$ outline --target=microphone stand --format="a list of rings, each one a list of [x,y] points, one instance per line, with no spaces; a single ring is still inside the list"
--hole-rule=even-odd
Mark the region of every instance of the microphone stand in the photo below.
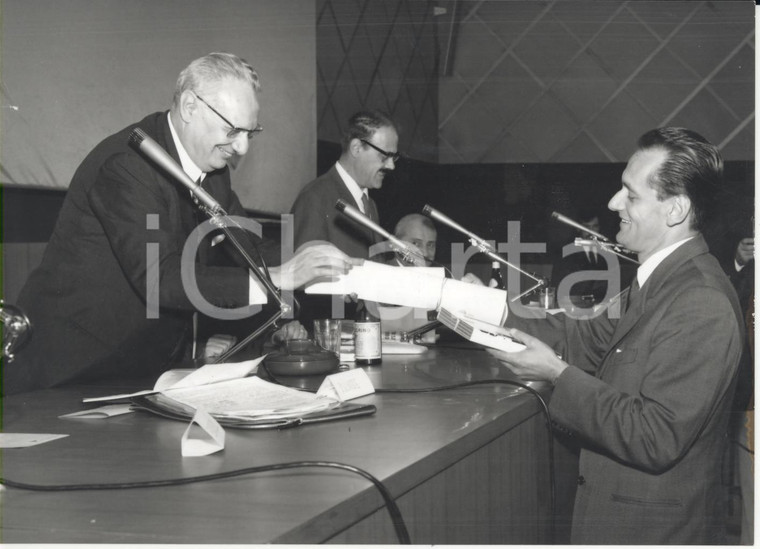
[[[544,279],[526,271],[509,262],[498,254],[493,246],[489,242],[464,228],[440,212],[428,205],[423,206],[423,213],[436,220],[448,225],[468,237],[469,242],[481,252],[487,255],[492,259],[505,265],[532,279],[536,284],[524,292],[512,298],[510,301],[514,302],[524,296],[533,293],[538,289],[547,285],[547,281]]]
[[[588,246],[594,246],[632,262],[639,264],[638,260],[629,256],[635,253],[611,241],[604,235],[596,232],[555,211],[550,215],[554,219],[591,236],[587,239],[579,238],[574,239],[574,245],[579,247]]]
[[[223,231],[225,235],[238,251],[251,270],[267,291],[278,302],[279,310],[261,326],[240,342],[212,360],[213,364],[223,362],[277,323],[280,318],[292,308],[282,300],[280,293],[271,280],[267,267],[262,258],[262,266],[259,268],[230,229],[228,222],[232,221],[238,229],[243,229],[230,218],[218,202],[201,187],[191,180],[176,161],[156,142],[151,138],[140,128],[135,128],[129,136],[129,143],[134,146],[145,156],[187,188],[197,200],[199,209],[208,215],[212,224]]]
[[[239,241],[232,232],[226,222],[229,218],[220,207],[213,210],[201,204],[200,209],[209,215],[211,223],[221,229],[229,240],[238,251],[259,281],[276,301],[280,309],[262,325],[241,341],[223,353],[212,359],[211,363],[215,364],[223,362],[260,336],[272,327],[281,319],[283,315],[291,310],[291,306],[284,302],[278,290],[272,281],[267,268],[262,259],[262,268],[258,267]]]
[[[626,250],[612,243],[600,241],[595,236],[589,239],[575,238],[574,243],[575,247],[586,247],[593,246],[627,260],[637,264],[641,263],[640,262],[626,254]]]

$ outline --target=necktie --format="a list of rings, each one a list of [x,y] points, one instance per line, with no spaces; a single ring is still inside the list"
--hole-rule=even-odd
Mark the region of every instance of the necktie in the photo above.
[[[200,202],[192,191],[190,191],[190,195],[193,201],[196,205],[196,206],[200,206]],[[202,173],[195,182],[199,187],[202,186]]]
[[[635,278],[629,289],[626,305],[626,312],[630,308],[632,303],[636,300],[640,292],[640,288],[639,283],[637,278]]]
[[[367,217],[374,221],[374,217],[373,216],[369,198],[367,193],[362,193],[362,202],[364,213]]]

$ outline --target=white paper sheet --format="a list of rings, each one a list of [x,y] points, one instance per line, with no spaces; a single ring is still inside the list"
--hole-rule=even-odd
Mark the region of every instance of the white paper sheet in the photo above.
[[[192,420],[183,434],[181,441],[181,455],[184,457],[196,457],[209,455],[222,450],[225,446],[225,432],[221,425],[207,412],[202,409],[197,409]],[[206,436],[202,437],[192,437],[193,424],[197,424]]]
[[[103,419],[132,412],[130,404],[113,404],[66,414],[58,416],[59,418],[66,419]]]
[[[403,305],[432,311],[437,308],[445,273],[442,268],[390,266],[366,260],[362,265],[354,267],[346,274],[340,276],[334,281],[315,283],[306,287],[306,294],[325,294],[342,295],[355,294],[362,299],[396,305]]]
[[[313,394],[270,383],[257,377],[248,377],[201,386],[171,389],[163,391],[166,396],[195,409],[202,408],[215,416],[256,418],[263,417],[297,417],[305,413],[327,409],[336,403],[324,399],[318,398]]]
[[[502,325],[506,318],[508,312],[506,291],[468,283],[451,279],[445,279],[440,300],[440,307],[483,322],[496,325]]]
[[[70,436],[66,434],[50,434],[28,433],[0,433],[0,448],[4,449],[17,448],[25,448],[52,441],[61,438]]]
[[[355,293],[359,298],[385,304],[398,305],[428,310],[436,310],[442,307],[465,314],[470,317],[493,324],[502,324],[507,314],[506,291],[445,278],[442,268],[410,267],[391,266],[368,261],[362,265],[355,267],[336,281],[316,283],[306,288],[306,293],[343,295]]]
[[[365,370],[358,368],[355,369],[330,375],[326,377],[317,392],[317,396],[324,397],[337,400],[341,402],[368,395],[375,392],[374,387],[370,379]]]
[[[237,363],[230,363],[208,364],[196,369],[173,369],[163,373],[156,382],[153,389],[139,391],[132,393],[87,398],[83,399],[84,403],[127,400],[132,397],[137,396],[151,394],[169,389],[182,387],[203,385],[248,376],[256,372],[259,365],[266,355],[255,359]]]

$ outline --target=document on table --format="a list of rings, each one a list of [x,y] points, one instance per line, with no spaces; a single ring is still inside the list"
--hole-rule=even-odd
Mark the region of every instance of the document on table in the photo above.
[[[163,373],[156,382],[153,389],[140,391],[133,393],[87,398],[82,400],[86,403],[108,401],[126,400],[132,397],[151,394],[173,388],[210,384],[221,381],[241,378],[255,373],[259,364],[266,356],[237,363],[230,363],[208,364],[196,369],[173,369]]]
[[[24,448],[37,445],[68,436],[67,434],[51,434],[29,433],[0,433],[0,448],[4,449],[17,448]]]
[[[248,377],[205,385],[164,390],[162,395],[182,404],[197,409],[203,409],[214,417],[227,418],[286,418],[299,417],[305,414],[328,409],[339,404],[335,400],[318,397],[313,394],[274,384],[257,377]]]

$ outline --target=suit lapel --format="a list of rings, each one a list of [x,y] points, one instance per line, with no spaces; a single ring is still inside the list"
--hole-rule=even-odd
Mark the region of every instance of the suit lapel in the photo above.
[[[648,308],[654,306],[650,296],[656,296],[669,278],[687,261],[708,251],[707,246],[702,236],[697,236],[679,247],[656,268],[642,287],[637,297],[623,314],[616,327],[603,360],[603,366],[598,373],[601,377],[608,363],[606,359],[622,345],[624,346],[626,337],[647,312]],[[623,302],[627,301],[629,288],[621,298]]]
[[[332,174],[337,190],[339,197],[356,208],[361,211],[361,206],[356,200],[340,176],[334,165],[331,169],[334,173]],[[373,231],[352,220],[350,222],[353,229],[363,235],[370,245],[374,243],[380,242],[381,238]],[[370,206],[373,210],[373,217],[379,225],[379,214],[374,200],[370,197],[369,202]]]

